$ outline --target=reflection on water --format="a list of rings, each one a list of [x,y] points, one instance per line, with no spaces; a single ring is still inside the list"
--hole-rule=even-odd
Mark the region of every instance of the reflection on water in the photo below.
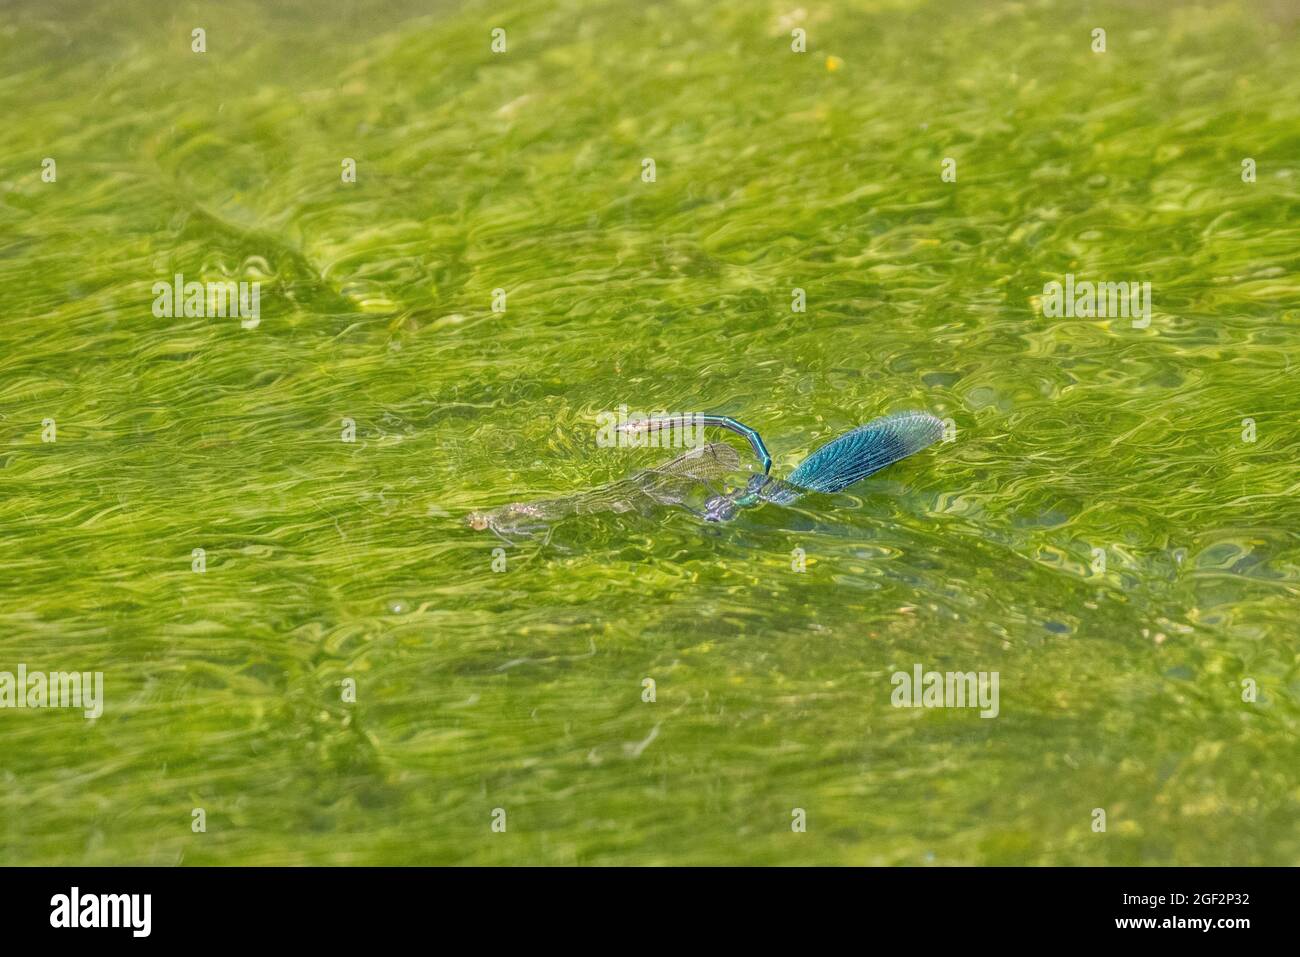
[[[1089,50],[1091,26],[1064,8],[895,3],[875,13],[831,6],[806,13],[809,54],[791,54],[786,8],[732,12],[694,3],[512,13],[508,54],[491,53],[483,10],[203,7],[210,52],[190,53],[194,11],[138,5],[104,20],[20,9],[0,34],[9,70],[0,91],[11,148],[0,161],[0,405],[5,553],[0,666],[105,672],[104,717],[1,711],[0,861],[92,863],[1295,863],[1297,536],[1297,151],[1281,108],[1297,83],[1295,23],[1214,6],[1107,9],[1109,51]],[[622,406],[729,414],[761,430],[783,476],[817,445],[882,413],[922,407],[955,425],[955,437],[835,495],[749,509],[720,526],[676,508],[568,517],[513,547],[464,525],[469,511],[573,494],[663,461],[655,451],[598,448],[596,416]],[[890,674],[914,668],[1000,673],[1000,715],[890,707]],[[260,323],[152,315],[151,284],[173,277],[262,282]],[[1151,283],[1151,322],[1043,316],[1044,285],[1067,276]],[[510,845],[489,832],[494,807],[509,809]],[[794,807],[807,809],[808,833],[790,834]],[[190,832],[193,807],[221,826]],[[40,158],[57,159],[57,181],[42,182]]]

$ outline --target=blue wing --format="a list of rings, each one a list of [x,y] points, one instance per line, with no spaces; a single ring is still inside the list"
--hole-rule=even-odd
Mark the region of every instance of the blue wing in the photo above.
[[[786,479],[787,483],[807,490],[825,493],[838,492],[868,476],[938,441],[943,435],[943,422],[929,414],[922,412],[907,412],[882,417],[838,437],[810,454]]]

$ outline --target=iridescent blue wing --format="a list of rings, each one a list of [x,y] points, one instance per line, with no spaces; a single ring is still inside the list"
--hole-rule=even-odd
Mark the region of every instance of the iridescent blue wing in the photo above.
[[[868,476],[938,441],[943,435],[943,422],[929,414],[922,412],[907,412],[882,417],[840,436],[813,452],[785,479],[788,484],[807,490],[824,493],[838,492]]]

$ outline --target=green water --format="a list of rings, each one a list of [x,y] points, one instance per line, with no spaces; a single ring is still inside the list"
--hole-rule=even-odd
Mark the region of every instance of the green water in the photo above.
[[[1300,281],[1300,45],[1295,4],[1019,3],[723,4],[702,2],[403,5],[62,3],[9,6],[0,33],[0,294],[0,669],[103,671],[105,711],[0,710],[0,863],[1298,864],[1297,623],[1300,619]],[[881,413],[919,407],[953,422],[957,437],[841,493],[708,526],[682,510],[574,518],[514,548],[461,522],[469,510],[585,489],[663,459],[663,452],[596,448],[595,416],[619,408],[727,413],[760,429],[783,475],[818,444]],[[1000,713],[891,707],[891,674],[917,666],[1000,674]],[[1152,320],[1043,317],[1043,286],[1065,278],[1152,283]],[[261,280],[261,321],[153,315],[154,282]],[[792,28],[807,29],[807,53],[790,51]],[[192,28],[205,28],[207,53],[191,52]]]

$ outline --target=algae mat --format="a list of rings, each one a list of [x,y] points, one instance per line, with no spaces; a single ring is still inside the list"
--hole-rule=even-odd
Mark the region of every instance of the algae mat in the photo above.
[[[0,32],[0,291],[0,677],[58,672],[104,676],[97,709],[0,707],[0,863],[1296,864],[1300,488],[1300,41],[1295,4],[1002,3],[567,3],[346,5],[11,4]],[[882,413],[924,408],[949,423],[948,440],[840,494],[749,510],[722,526],[677,509],[575,517],[511,546],[462,522],[468,511],[591,488],[663,459],[662,451],[600,447],[596,419],[622,407],[730,415],[761,430],[783,475],[818,444]],[[997,673],[997,716],[969,707],[898,707],[899,674]],[[187,315],[187,282],[256,287],[255,315]],[[1123,282],[1150,293],[1129,315],[1099,315],[1082,284]]]

